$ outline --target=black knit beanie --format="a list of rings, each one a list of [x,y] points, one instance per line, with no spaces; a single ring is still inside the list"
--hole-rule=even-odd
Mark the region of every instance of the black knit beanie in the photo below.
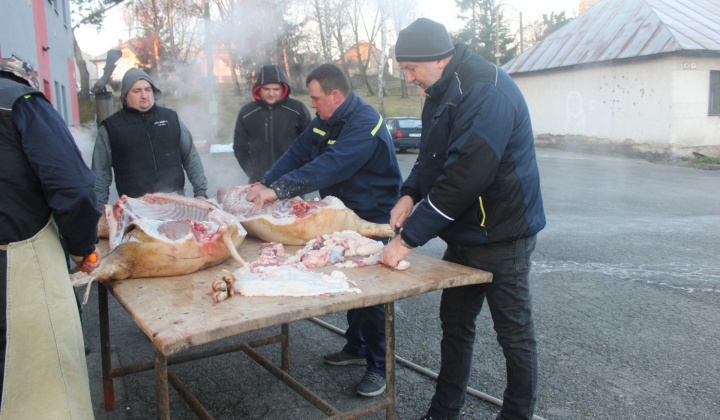
[[[399,33],[395,49],[396,62],[420,62],[440,60],[453,54],[455,50],[450,37],[444,25],[426,18],[419,18]]]

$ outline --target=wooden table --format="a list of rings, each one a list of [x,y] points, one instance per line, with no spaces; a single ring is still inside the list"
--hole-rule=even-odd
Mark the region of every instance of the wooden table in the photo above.
[[[400,271],[381,265],[341,270],[356,283],[363,293],[346,293],[323,297],[247,297],[238,295],[216,304],[210,295],[212,282],[222,270],[234,270],[240,267],[232,258],[214,267],[183,276],[108,281],[99,285],[100,326],[103,381],[106,411],[112,411],[115,407],[113,378],[154,369],[158,419],[170,419],[168,384],[172,385],[200,418],[213,418],[169,369],[168,365],[241,350],[331,418],[356,418],[385,409],[387,419],[395,419],[395,366],[394,301],[443,288],[490,282],[493,277],[490,273],[412,253],[407,259],[411,264],[410,270]],[[379,304],[385,304],[386,350],[386,397],[355,411],[342,413],[313,393],[285,372],[289,367],[289,323],[309,318]],[[154,344],[154,362],[115,368],[111,367],[108,301],[107,290],[111,293]],[[281,334],[199,352],[187,352],[194,347],[241,334],[273,326],[281,326]],[[281,342],[282,364],[280,369],[255,351],[253,347]],[[247,262],[256,259],[260,241],[248,236],[237,251]],[[293,253],[300,247],[287,247],[285,252]],[[317,271],[329,272],[337,268],[329,266]],[[100,249],[107,249],[106,241],[102,241]]]

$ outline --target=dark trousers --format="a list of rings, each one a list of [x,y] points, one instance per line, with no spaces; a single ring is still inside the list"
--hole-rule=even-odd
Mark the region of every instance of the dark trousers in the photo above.
[[[377,305],[369,307],[349,310],[347,313],[348,327],[345,334],[347,342],[343,349],[347,353],[366,358],[368,365],[367,369],[384,377],[385,377],[385,348],[385,313],[383,305]]]
[[[475,322],[485,299],[487,300],[499,344],[501,345],[506,362],[507,385],[503,395],[503,405],[496,419],[532,419],[537,393],[537,356],[529,280],[532,253],[536,243],[536,236],[501,245],[473,247],[449,246],[442,259],[491,272],[493,276],[492,283],[445,289],[442,293],[440,315],[443,337],[441,343],[441,366],[429,413],[438,420],[459,418],[465,399],[465,392],[470,374],[476,330]]]

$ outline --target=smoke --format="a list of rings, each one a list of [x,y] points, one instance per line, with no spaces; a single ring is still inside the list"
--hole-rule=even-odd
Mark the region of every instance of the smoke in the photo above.
[[[85,124],[83,125],[72,125],[68,127],[83,158],[87,166],[91,168],[92,156],[93,150],[97,133],[97,129],[95,124]]]

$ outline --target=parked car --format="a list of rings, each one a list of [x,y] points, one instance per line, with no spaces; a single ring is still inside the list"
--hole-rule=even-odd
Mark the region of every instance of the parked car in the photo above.
[[[398,151],[403,152],[409,149],[419,149],[420,147],[422,127],[422,122],[420,118],[410,117],[388,117],[386,120],[386,124],[391,135],[395,147]]]

